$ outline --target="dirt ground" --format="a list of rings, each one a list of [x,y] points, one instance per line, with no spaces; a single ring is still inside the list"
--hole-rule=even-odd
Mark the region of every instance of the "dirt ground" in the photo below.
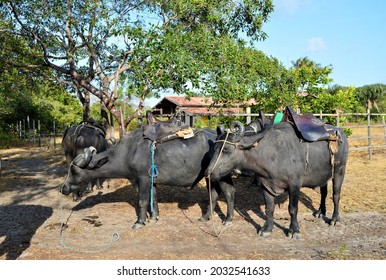
[[[1,161],[0,188],[0,259],[45,260],[81,259],[86,260],[174,259],[187,260],[232,260],[255,259],[278,260],[373,259],[386,259],[386,189],[385,154],[375,155],[370,163],[365,157],[350,157],[347,173],[342,192],[341,209],[341,223],[332,227],[324,220],[313,217],[312,213],[318,208],[319,198],[318,190],[302,189],[299,216],[302,238],[298,240],[287,239],[285,232],[289,225],[289,216],[287,210],[287,201],[284,197],[277,206],[275,213],[275,226],[273,234],[268,238],[262,238],[257,234],[264,222],[264,207],[262,203],[260,190],[248,176],[234,180],[237,188],[235,205],[236,209],[235,218],[232,226],[224,228],[221,224],[226,208],[225,202],[221,200],[212,220],[206,223],[197,222],[210,200],[203,185],[190,190],[167,186],[158,186],[158,193],[161,219],[156,223],[149,224],[143,229],[135,230],[131,228],[136,219],[137,194],[125,179],[110,180],[110,186],[85,195],[80,202],[73,202],[71,197],[59,194],[57,185],[64,180],[67,170],[62,152],[38,148],[0,150]],[[329,185],[328,208],[328,218],[332,213],[331,189]]]

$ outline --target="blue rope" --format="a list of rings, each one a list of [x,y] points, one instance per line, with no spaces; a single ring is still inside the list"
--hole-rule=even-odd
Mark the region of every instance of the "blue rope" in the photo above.
[[[150,146],[151,158],[151,177],[150,196],[150,210],[152,214],[154,210],[153,188],[154,184],[154,179],[159,175],[158,170],[155,164],[154,156],[156,147],[156,142],[152,142]]]

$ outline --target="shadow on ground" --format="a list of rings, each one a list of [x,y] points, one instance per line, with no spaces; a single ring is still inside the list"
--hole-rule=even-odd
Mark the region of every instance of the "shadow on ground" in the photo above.
[[[38,205],[11,205],[9,206],[0,206],[0,256],[4,256],[8,260],[15,260],[27,249],[31,246],[31,241],[37,230],[53,213],[52,208]]]

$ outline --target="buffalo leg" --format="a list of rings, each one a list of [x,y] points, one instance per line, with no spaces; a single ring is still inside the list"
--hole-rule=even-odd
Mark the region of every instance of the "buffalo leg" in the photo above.
[[[155,184],[153,187],[152,196],[153,194],[153,209],[151,209],[150,200],[149,203],[149,209],[150,217],[149,222],[154,222],[158,220],[159,220],[159,211],[157,197],[157,189]]]
[[[320,192],[321,196],[319,209],[318,210],[315,214],[315,217],[320,218],[324,216],[326,216],[326,198],[328,193],[327,184],[323,184],[325,185],[320,186]]]
[[[100,178],[97,178],[96,181],[96,185],[97,189],[103,189],[103,186],[102,186]]]
[[[340,221],[339,209],[339,205],[341,190],[341,188],[345,174],[345,166],[338,166],[340,167],[336,169],[335,175],[332,181],[333,183],[333,194],[334,212],[333,212],[331,224],[336,225],[337,222]]]
[[[205,213],[199,220],[205,222],[209,220],[212,214],[213,213],[219,197],[221,193],[221,190],[218,183],[213,181],[209,182],[207,179],[207,184],[210,197],[210,202]]]
[[[289,187],[289,202],[288,209],[291,219],[291,221],[289,229],[287,236],[290,238],[300,239],[300,234],[298,222],[297,218],[298,208],[299,197],[300,187]]]
[[[265,200],[265,208],[266,220],[264,225],[262,229],[261,228],[260,236],[265,237],[266,237],[270,236],[273,230],[273,226],[274,222],[273,220],[274,210],[275,205],[274,202],[274,196],[264,189],[263,191]]]
[[[138,194],[139,198],[139,205],[138,218],[134,225],[133,224],[133,229],[137,229],[145,226],[146,216],[147,210],[149,205],[150,193],[150,185],[151,181],[150,178],[146,177],[140,177],[139,180],[139,190]]]
[[[228,177],[223,178],[218,182],[211,182],[212,186],[210,192],[212,204],[208,206],[206,213],[199,219],[202,221],[209,221],[211,214],[214,210],[218,200],[219,196],[224,193],[226,199],[227,205],[227,213],[226,218],[223,223],[226,227],[227,226],[231,225],[233,220],[234,214],[234,199],[235,189],[233,185],[231,177],[227,176]]]
[[[224,194],[226,199],[227,205],[227,216],[224,222],[224,225],[227,226],[231,225],[234,217],[234,202],[235,188],[233,184],[232,180],[230,176],[228,176],[221,181],[220,182],[220,188]]]

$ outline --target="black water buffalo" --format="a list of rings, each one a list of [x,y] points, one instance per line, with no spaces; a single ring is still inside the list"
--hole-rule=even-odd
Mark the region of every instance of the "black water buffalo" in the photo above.
[[[106,139],[106,132],[104,128],[100,125],[93,121],[86,121],[88,122],[83,122],[75,126],[67,128],[64,133],[62,140],[62,146],[66,158],[66,162],[68,166],[70,166],[75,157],[79,155],[79,154],[83,154],[85,149],[91,146],[96,148],[100,152],[104,151],[109,148],[109,143]],[[100,183],[101,182],[97,179],[92,182],[92,185],[97,185],[98,188],[101,187]],[[74,200],[77,200],[80,194],[81,193],[74,193]]]
[[[228,131],[221,134],[215,144],[215,153],[208,168],[207,173],[212,180],[218,180],[236,170],[249,170],[254,172],[264,186],[264,195],[266,203],[266,221],[259,235],[266,237],[270,235],[273,228],[274,198],[287,191],[289,195],[289,204],[288,209],[291,217],[291,221],[287,236],[293,238],[301,238],[297,218],[298,204],[301,186],[314,188],[319,186],[321,190],[321,201],[318,213],[326,215],[325,201],[327,194],[327,181],[332,178],[333,184],[333,194],[334,210],[331,221],[334,225],[339,219],[339,204],[341,188],[343,182],[348,154],[348,142],[344,132],[337,128],[338,139],[335,143],[339,150],[333,155],[328,141],[307,142],[300,139],[293,125],[288,122],[280,122],[255,133],[239,134]]]
[[[192,131],[186,137],[178,131],[177,133],[168,133],[174,129],[176,124],[172,122],[167,123],[150,123],[127,134],[113,147],[103,152],[96,153],[91,149],[86,149],[85,153],[77,157],[71,165],[66,179],[61,188],[61,192],[66,195],[80,190],[83,183],[98,178],[127,178],[139,193],[139,205],[138,218],[132,228],[139,228],[145,225],[147,211],[150,205],[150,221],[158,220],[159,214],[156,192],[156,184],[160,184],[174,186],[191,187],[197,184],[203,178],[213,153],[213,147],[217,134],[215,130],[203,129]],[[211,192],[212,198],[217,199],[218,195],[223,191],[228,202],[227,220],[233,220],[233,210],[234,190],[230,176],[225,176],[214,184]],[[208,221],[211,213],[210,207],[201,218]]]

